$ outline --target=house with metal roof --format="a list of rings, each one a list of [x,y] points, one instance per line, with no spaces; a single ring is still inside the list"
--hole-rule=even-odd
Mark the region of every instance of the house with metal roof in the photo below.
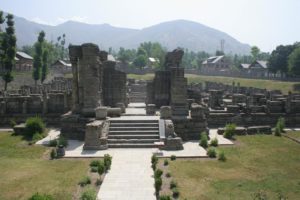
[[[268,73],[267,61],[256,60],[250,64],[246,64],[244,63],[240,65],[240,70],[246,73],[251,77],[268,77],[269,71]]]
[[[18,51],[16,52],[15,63],[15,69],[13,70],[20,71],[31,71],[33,66],[33,58],[29,55],[24,52]]]
[[[208,72],[229,71],[230,69],[231,64],[230,60],[223,55],[219,56],[214,56],[210,57],[204,61],[202,62],[202,66],[201,70],[206,71],[204,72]]]

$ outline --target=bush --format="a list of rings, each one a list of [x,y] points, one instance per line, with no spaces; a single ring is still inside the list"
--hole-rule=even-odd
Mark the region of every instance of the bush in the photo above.
[[[12,119],[11,121],[10,119],[10,127],[13,128],[15,128],[13,127],[17,125],[16,121]]]
[[[160,176],[159,178],[155,178],[155,189],[157,193],[160,191],[162,184],[162,180]]]
[[[226,161],[227,158],[226,157],[224,151],[221,151],[218,155],[218,160],[220,161],[224,161],[222,162]]]
[[[276,127],[278,126],[279,130],[281,133],[284,132],[285,124],[285,119],[282,117],[280,117],[277,122]]]
[[[25,129],[26,127],[26,135],[30,137],[31,137],[36,133],[40,133],[40,134],[44,132],[45,128],[45,125],[43,121],[40,117],[31,117],[26,120]]]
[[[178,187],[174,187],[172,190],[173,196],[174,198],[178,198],[179,194],[179,192],[177,188]]]
[[[236,125],[234,124],[227,124],[225,128],[225,132],[224,132],[223,136],[228,139],[232,139],[234,135],[236,127]]]
[[[210,147],[209,149],[208,147],[207,153],[208,157],[213,158],[217,157],[216,156],[216,152],[215,148]]]
[[[217,147],[218,145],[218,140],[219,139],[215,138],[211,140],[210,145],[214,147]]]
[[[201,136],[200,140],[199,145],[203,147],[203,148],[207,148],[208,146],[208,138],[206,133],[204,132],[202,132],[200,138]]]
[[[172,189],[178,186],[177,185],[177,184],[173,179],[170,183],[170,189]]]
[[[99,165],[98,166],[98,171],[99,175],[102,175],[106,170],[104,163],[100,161]]]
[[[173,161],[176,160],[176,155],[171,155],[170,159]]]
[[[82,187],[88,184],[91,184],[91,180],[89,176],[86,176],[84,177],[80,180],[78,184]]]
[[[164,166],[167,166],[169,163],[167,159],[165,159],[164,162]]]
[[[29,200],[54,200],[54,199],[51,195],[43,194],[35,193],[37,194],[34,194],[31,198],[30,196]]]
[[[68,145],[68,140],[61,135],[60,136],[58,140],[58,145],[63,145],[61,146],[67,147]]]
[[[102,180],[98,178],[96,181],[96,186],[97,186],[101,185],[103,181]]]
[[[93,188],[89,188],[85,190],[81,195],[80,200],[96,200],[97,195],[95,190]]]
[[[36,142],[44,138],[44,136],[43,135],[39,133],[35,133],[32,137],[32,141],[35,142]]]
[[[52,159],[58,158],[57,157],[57,153],[56,149],[53,148],[50,153],[51,160]]]
[[[90,167],[97,167],[101,164],[101,160],[92,160],[90,163]]]
[[[51,147],[55,147],[59,144],[58,143],[57,139],[54,139],[49,141],[49,146]]]
[[[91,172],[96,173],[94,172],[98,172],[98,167],[96,166],[92,166],[91,168]]]
[[[171,173],[169,172],[167,172],[166,175],[166,177],[169,177],[167,178],[171,177]]]
[[[104,161],[105,171],[109,170],[111,166],[112,160],[112,158],[109,154],[105,154],[104,157]]]
[[[153,170],[156,170],[156,166],[158,162],[158,159],[156,155],[152,155],[151,160],[152,165],[151,166]]]
[[[275,131],[274,135],[277,136],[281,136],[281,134],[280,127],[277,125],[276,124]]]
[[[162,176],[163,172],[162,170],[158,169],[156,171],[155,169],[154,176],[156,178],[160,178]]]
[[[161,195],[163,196],[160,196],[159,200],[171,200],[171,197],[166,195]]]

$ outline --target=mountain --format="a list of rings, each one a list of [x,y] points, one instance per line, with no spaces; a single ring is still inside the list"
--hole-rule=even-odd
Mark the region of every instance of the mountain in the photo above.
[[[206,51],[210,53],[215,53],[216,49],[220,49],[220,41],[225,39],[225,52],[230,53],[245,54],[249,54],[250,50],[250,45],[242,43],[225,33],[201,24],[200,23],[184,20],[176,20],[162,23],[139,30],[137,29],[121,28],[112,26],[108,24],[103,24],[95,25],[72,21],[69,21],[59,25],[53,26],[40,24],[15,16],[15,24],[17,39],[17,44],[20,48],[25,45],[32,45],[37,39],[38,33],[43,29],[46,33],[46,39],[56,41],[56,38],[64,33],[66,34],[67,43],[78,44],[89,42],[95,43],[99,45],[101,49],[107,50],[110,46],[114,49],[119,49],[119,47],[132,48],[136,48],[142,42],[146,42],[150,41],[155,42],[159,42],[169,50],[171,50],[177,47],[187,48],[194,51]]]

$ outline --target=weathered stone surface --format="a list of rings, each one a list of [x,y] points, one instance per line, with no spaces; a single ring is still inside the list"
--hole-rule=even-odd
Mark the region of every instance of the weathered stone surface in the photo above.
[[[95,150],[106,149],[108,148],[107,143],[106,137],[104,138],[102,134],[102,131],[105,124],[105,121],[97,120],[86,125],[85,141],[84,146],[83,148],[86,150]],[[101,137],[101,141],[100,139]]]
[[[125,104],[123,103],[116,103],[116,107],[120,108],[122,113],[125,113],[126,109]]]
[[[26,133],[26,127],[25,123],[23,123],[21,124],[15,125],[13,128],[15,134],[18,135],[25,135]]]
[[[95,109],[96,117],[97,120],[106,119],[107,115],[107,112],[108,108],[106,107],[99,107]]]
[[[167,138],[165,141],[165,144],[163,148],[165,150],[182,150],[183,148],[183,143],[181,138],[179,137],[174,137],[176,138],[169,137],[171,138]]]
[[[121,108],[108,108],[107,113],[108,116],[111,117],[120,117],[122,112],[121,113]]]
[[[272,131],[270,126],[250,126],[252,127],[248,127],[247,130],[247,134],[251,135],[254,134],[272,134]]]
[[[163,119],[171,119],[172,113],[171,107],[169,106],[162,106],[160,109],[160,118]]]
[[[154,104],[147,104],[146,107],[146,114],[149,115],[155,115],[156,107],[156,105]]]

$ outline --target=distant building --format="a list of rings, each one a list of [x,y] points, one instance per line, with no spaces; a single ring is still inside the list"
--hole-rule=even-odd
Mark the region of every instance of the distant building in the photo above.
[[[221,56],[216,56],[210,57],[204,61],[202,62],[202,66],[201,70],[205,72],[212,72],[225,71],[229,71],[230,69],[231,64],[230,60],[223,55]]]
[[[250,64],[244,64],[244,63],[240,65],[240,69],[244,72],[248,74],[251,77],[268,77],[269,75],[268,69],[267,66],[267,61],[256,60]]]
[[[15,65],[15,69],[13,70],[20,71],[31,71],[33,66],[33,58],[29,55],[24,52],[17,51],[16,54],[15,61],[16,61]]]
[[[72,70],[72,66],[69,62],[61,60],[58,60],[51,65],[51,70],[53,70],[55,72],[65,73],[73,71]]]
[[[147,68],[151,68],[151,69],[155,68],[155,65],[156,67],[159,63],[160,62],[158,58],[149,57],[147,61]]]

